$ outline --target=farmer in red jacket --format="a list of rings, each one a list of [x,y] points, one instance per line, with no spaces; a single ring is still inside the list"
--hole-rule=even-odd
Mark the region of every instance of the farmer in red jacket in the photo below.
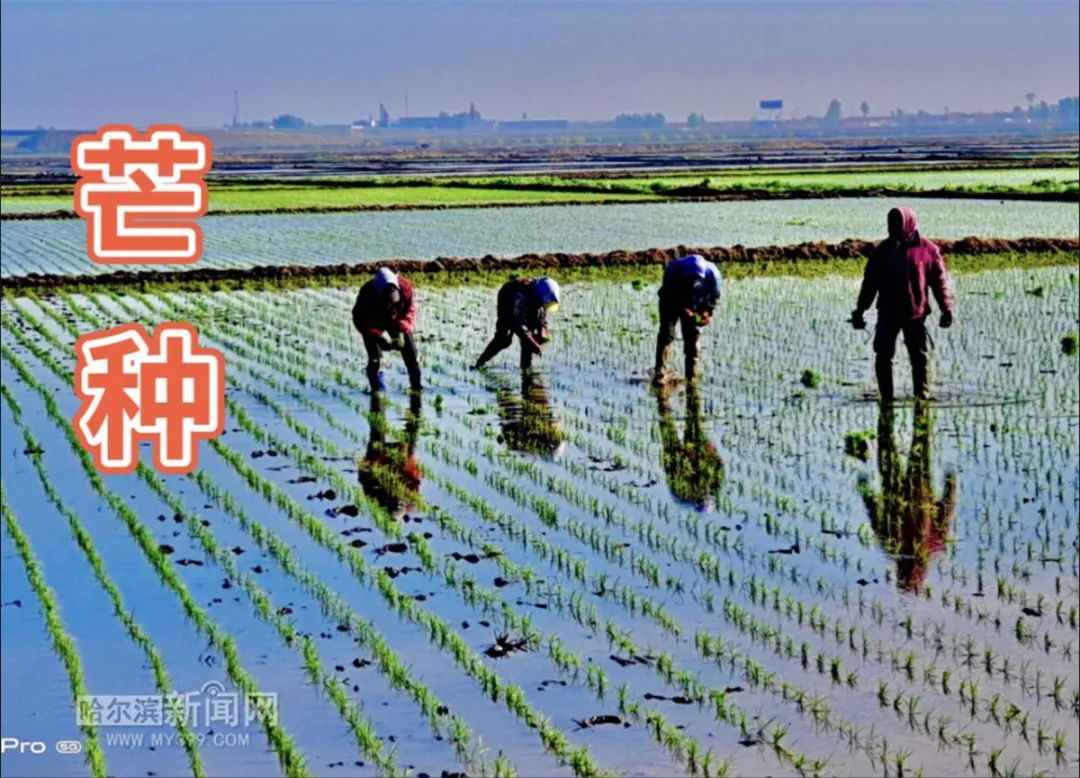
[[[929,359],[930,343],[924,322],[930,313],[929,294],[933,295],[941,312],[940,327],[947,328],[953,324],[952,302],[947,271],[939,249],[934,243],[920,236],[914,210],[905,207],[891,209],[888,214],[889,237],[876,248],[867,263],[858,301],[849,321],[858,331],[866,327],[864,313],[877,297],[878,317],[874,339],[875,363],[880,398],[883,403],[892,402],[894,396],[892,366],[897,336],[902,331],[911,363],[915,398],[922,400],[929,399]]]
[[[416,308],[412,284],[405,277],[397,275],[388,269],[380,268],[371,279],[360,288],[352,312],[353,325],[361,334],[368,357],[366,372],[373,391],[383,391],[385,387],[381,371],[381,360],[383,351],[396,350],[401,352],[408,372],[411,388],[418,391],[421,387],[421,374],[415,345],[412,335],[416,314]]]

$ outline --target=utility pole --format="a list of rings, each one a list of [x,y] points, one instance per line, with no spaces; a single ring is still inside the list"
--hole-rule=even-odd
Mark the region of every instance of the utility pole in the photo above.
[[[238,126],[240,121],[239,106],[239,93],[237,89],[233,89],[233,96],[234,108],[233,112],[232,125],[234,128]]]

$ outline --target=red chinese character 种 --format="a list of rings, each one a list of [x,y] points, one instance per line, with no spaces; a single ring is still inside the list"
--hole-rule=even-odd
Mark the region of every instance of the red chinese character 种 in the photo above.
[[[82,404],[74,419],[75,432],[85,449],[90,452],[100,472],[125,473],[133,471],[138,463],[136,444],[141,440],[154,440],[155,464],[160,471],[170,473],[190,473],[197,464],[197,441],[219,435],[224,426],[224,362],[220,351],[198,346],[198,336],[192,324],[171,322],[159,325],[149,340],[142,325],[129,324],[81,336],[76,343],[77,362],[74,387]]]

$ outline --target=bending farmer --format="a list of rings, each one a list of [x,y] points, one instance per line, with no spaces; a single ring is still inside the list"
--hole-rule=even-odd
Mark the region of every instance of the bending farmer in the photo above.
[[[412,285],[405,277],[397,275],[388,269],[380,268],[371,279],[361,287],[352,311],[353,325],[361,334],[368,357],[367,375],[373,391],[383,391],[385,387],[381,371],[382,352],[389,350],[401,351],[408,372],[411,388],[418,391],[421,387],[421,373],[412,332],[416,315],[416,308]]]
[[[521,349],[520,365],[523,370],[531,367],[532,357],[542,355],[542,345],[548,340],[549,334],[547,319],[548,314],[557,310],[560,300],[560,290],[556,281],[546,277],[533,279],[512,279],[502,286],[497,295],[497,318],[495,335],[475,364],[474,368],[480,368],[501,351],[511,345],[514,334],[519,338]]]
[[[671,345],[675,338],[676,323],[681,324],[685,361],[685,376],[687,381],[693,380],[697,374],[700,328],[711,323],[713,312],[720,295],[721,275],[716,265],[696,253],[676,259],[667,265],[659,295],[659,309],[660,323],[656,349],[656,361],[653,379],[655,383],[662,383],[666,376],[665,368]]]
[[[849,323],[857,330],[865,329],[864,313],[877,296],[878,317],[874,339],[875,366],[881,402],[892,403],[894,396],[892,365],[898,333],[902,332],[911,363],[915,398],[929,400],[929,341],[925,321],[930,312],[928,288],[941,310],[940,326],[945,329],[952,325],[953,317],[948,275],[940,251],[934,243],[920,236],[914,210],[904,207],[890,210],[888,214],[889,237],[875,249],[867,263],[860,293]]]

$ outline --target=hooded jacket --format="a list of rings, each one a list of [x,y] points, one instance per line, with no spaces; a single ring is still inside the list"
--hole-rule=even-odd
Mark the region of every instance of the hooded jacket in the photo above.
[[[876,296],[878,310],[882,316],[902,322],[923,319],[930,313],[929,294],[932,293],[941,311],[952,311],[952,302],[947,271],[939,249],[935,243],[920,236],[916,216],[912,208],[902,207],[897,209],[902,219],[902,237],[891,236],[878,245],[868,260],[856,308],[860,311],[868,310]]]
[[[534,284],[535,279],[525,278],[515,278],[505,283],[499,291],[497,298],[497,316],[501,326],[509,329],[519,336],[523,333],[538,334],[546,339],[548,330],[547,312],[537,295]]]
[[[408,333],[412,331],[416,315],[416,306],[411,282],[403,276],[398,275],[397,279],[400,298],[396,304],[387,305],[379,297],[373,280],[369,280],[361,287],[352,311],[354,327],[359,331],[380,335],[385,331],[395,333]]]
[[[663,305],[676,311],[688,309],[696,313],[713,312],[720,295],[718,268],[700,255],[693,254],[678,258],[667,264],[659,294]]]

